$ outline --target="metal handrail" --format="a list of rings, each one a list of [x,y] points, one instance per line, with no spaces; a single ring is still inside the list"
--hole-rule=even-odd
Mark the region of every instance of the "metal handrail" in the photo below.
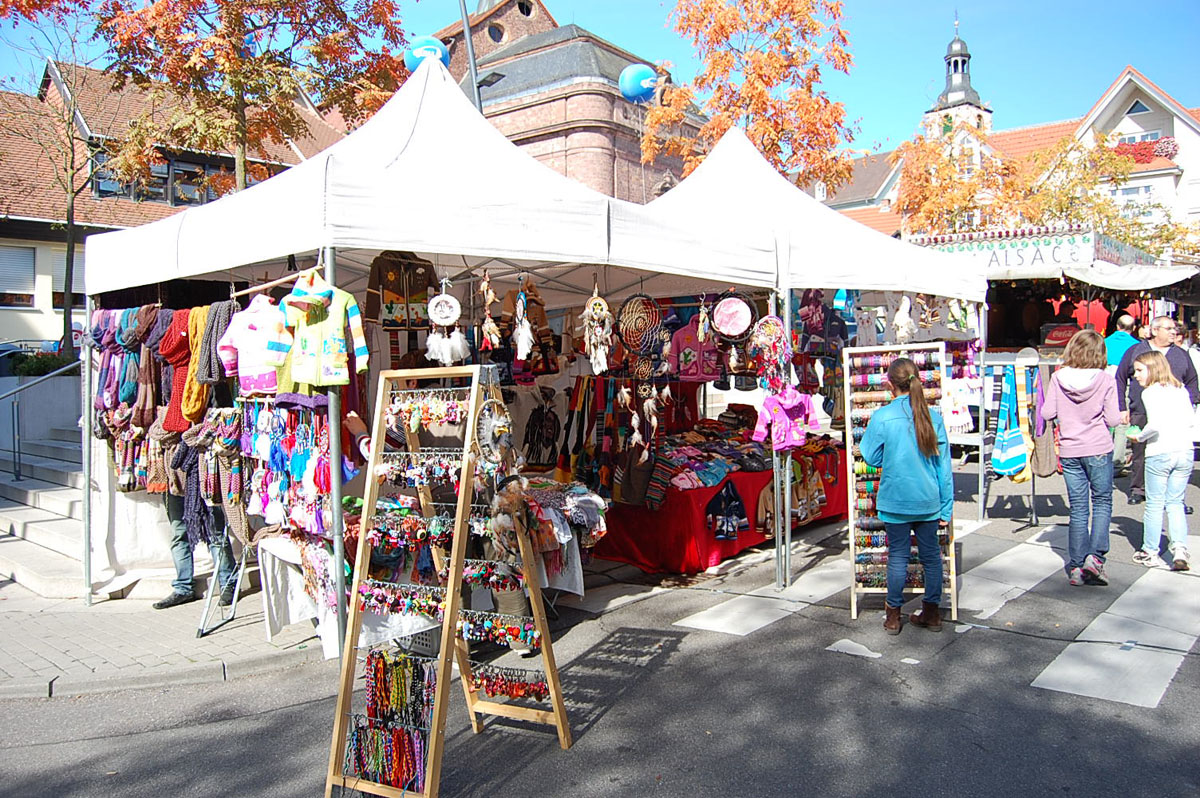
[[[20,430],[20,400],[18,396],[21,392],[40,384],[50,378],[62,375],[81,366],[81,361],[76,361],[39,377],[12,390],[0,395],[0,401],[7,399],[12,399],[11,412],[11,438],[12,446],[11,453],[13,466],[12,470],[14,481],[22,481],[21,471],[22,467],[20,447],[21,443]]]
[[[7,399],[19,393],[37,385],[47,380],[52,377],[59,376],[69,371],[74,370],[80,367],[82,361],[74,361],[74,362],[39,377],[12,390],[0,395],[0,401]]]

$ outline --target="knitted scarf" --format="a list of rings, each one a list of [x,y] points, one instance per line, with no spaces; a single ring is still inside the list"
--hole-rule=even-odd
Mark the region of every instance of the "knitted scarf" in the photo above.
[[[217,351],[217,344],[228,328],[233,314],[240,308],[234,300],[213,303],[208,310],[207,321],[199,348],[193,359],[197,361],[196,372],[196,382],[211,386],[219,383],[223,375]]]
[[[188,442],[194,440],[190,434],[185,434],[184,439],[177,449],[171,462],[171,468],[184,471],[184,501],[183,522],[185,526],[190,547],[194,548],[197,542],[209,543],[212,536],[210,511],[203,499],[200,482],[199,463],[200,452]]]
[[[190,310],[179,310],[174,312],[171,322],[159,346],[159,351],[162,358],[174,368],[167,412],[163,425],[165,431],[184,432],[191,426],[181,411],[181,404],[185,392],[190,352],[188,334]]]
[[[138,393],[134,408],[133,425],[144,429],[149,427],[155,422],[156,408],[160,403],[162,359],[158,352],[158,348],[170,324],[173,314],[170,310],[156,309],[152,306],[148,306],[154,313],[142,345],[138,378]]]
[[[207,324],[209,306],[191,308],[188,323],[188,338],[190,353],[180,406],[183,417],[194,423],[201,419],[208,403],[209,386],[198,383],[196,379],[198,363],[201,358],[201,346]]]

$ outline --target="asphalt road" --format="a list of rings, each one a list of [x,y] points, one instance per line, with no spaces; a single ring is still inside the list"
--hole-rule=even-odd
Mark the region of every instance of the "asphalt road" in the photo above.
[[[846,590],[743,637],[672,626],[674,621],[772,581],[773,565],[767,562],[739,574],[669,591],[597,617],[574,615],[555,643],[575,739],[573,749],[561,751],[551,731],[493,719],[481,735],[472,735],[458,688],[453,691],[442,786],[444,796],[818,796],[856,798],[883,796],[1200,796],[1200,657],[1187,655],[1158,707],[1151,709],[1031,688],[1032,680],[1145,569],[1113,560],[1109,588],[1071,588],[1057,574],[1005,605],[981,628],[932,634],[909,626],[898,638],[883,634],[878,607],[851,621]],[[19,798],[129,798],[133,796],[318,796],[322,792],[333,717],[336,665],[325,663],[220,684],[82,697],[0,702],[5,723],[0,755],[0,796]],[[996,524],[965,539],[962,571],[1003,550],[1019,538],[1012,525]],[[881,657],[856,657],[824,650],[840,639],[852,639]],[[798,564],[816,566],[837,553],[831,549]],[[1132,548],[1122,539],[1113,556],[1127,561]],[[1113,679],[1137,679],[1138,673],[1113,673]]]

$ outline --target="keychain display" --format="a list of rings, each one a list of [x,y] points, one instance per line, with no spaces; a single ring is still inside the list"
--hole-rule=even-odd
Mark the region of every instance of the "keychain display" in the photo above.
[[[517,642],[523,643],[533,649],[539,649],[541,645],[541,636],[528,616],[519,616],[471,610],[461,610],[456,628],[458,636],[467,641],[486,641],[509,646]]]
[[[393,393],[387,406],[384,411],[385,422],[390,429],[416,433],[423,427],[427,429],[435,425],[457,425],[466,421],[469,413],[469,408],[462,398],[463,389],[437,389],[429,391],[402,391]]]
[[[328,419],[325,415],[306,408],[277,408],[270,397],[239,398],[241,429],[238,442],[245,462],[240,468],[242,476],[248,474],[240,489],[247,495],[245,513],[262,517],[268,526],[283,526],[316,535],[324,536],[333,524],[328,500],[331,484]],[[214,428],[213,435],[232,438],[234,431],[230,426],[223,431]]]
[[[457,493],[462,464],[461,454],[456,451],[451,454],[424,451],[420,452],[389,452],[383,455],[384,461],[375,469],[378,478],[400,487],[452,486]]]
[[[499,591],[510,591],[523,589],[524,581],[519,569],[506,563],[497,561],[465,559],[464,563],[463,578],[464,583]],[[448,577],[449,573],[449,566],[444,566],[439,575],[444,582]]]
[[[482,693],[487,697],[505,697],[513,699],[530,699],[544,702],[549,696],[549,686],[545,678],[540,672],[515,668],[503,668],[492,665],[472,662],[469,687],[473,692]]]
[[[363,581],[359,589],[361,609],[380,615],[394,614],[411,615],[421,615],[441,621],[444,614],[446,588],[424,585],[400,584],[371,579]]]

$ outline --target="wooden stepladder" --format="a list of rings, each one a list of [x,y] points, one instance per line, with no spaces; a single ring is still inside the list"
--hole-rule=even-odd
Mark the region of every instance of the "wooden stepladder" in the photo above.
[[[363,508],[350,600],[351,604],[325,790],[326,798],[331,798],[336,787],[374,795],[416,798],[434,798],[438,795],[453,664],[457,663],[474,732],[483,731],[482,715],[498,716],[555,726],[561,748],[570,748],[572,740],[538,578],[535,554],[527,532],[518,524],[517,529],[524,584],[529,596],[534,627],[539,634],[550,710],[480,698],[472,687],[473,666],[468,642],[459,636],[458,625],[471,510],[475,494],[478,448],[475,441],[476,421],[482,404],[489,396],[481,382],[480,366],[382,371],[379,379]],[[396,399],[454,396],[464,409],[462,427],[461,464],[447,569],[443,551],[432,550],[438,574],[446,573],[439,651],[433,665],[436,673],[431,723],[419,733],[424,735],[423,791],[409,784],[396,786],[374,781],[365,774],[346,771],[347,738],[351,730],[352,703],[364,609],[359,590],[368,578],[372,547],[367,531],[373,529],[384,464],[391,458],[402,457],[406,463],[419,463],[425,454],[410,427],[404,426],[405,450],[389,450],[387,441],[388,409]],[[418,487],[422,515],[428,520],[437,515],[429,487]],[[469,386],[442,388],[444,380],[469,380]],[[434,384],[434,388],[405,388],[408,383]],[[439,449],[435,454],[444,458],[447,449]]]

